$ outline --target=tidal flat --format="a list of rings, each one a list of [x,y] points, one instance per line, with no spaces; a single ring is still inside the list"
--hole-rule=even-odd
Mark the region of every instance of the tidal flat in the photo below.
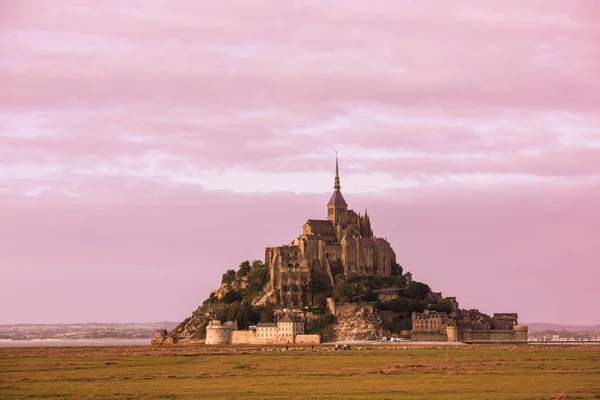
[[[261,399],[295,398],[304,399],[487,399],[600,399],[600,346],[485,346],[405,346],[395,345],[353,346],[350,350],[334,351],[331,346],[299,347],[273,347],[255,346],[235,347],[194,345],[150,346],[56,347],[0,348],[0,399],[46,398],[59,399],[226,399],[238,398]]]

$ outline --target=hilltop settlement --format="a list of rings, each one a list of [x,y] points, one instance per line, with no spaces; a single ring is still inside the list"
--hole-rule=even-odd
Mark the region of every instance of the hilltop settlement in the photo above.
[[[519,325],[517,313],[499,313],[489,316],[475,309],[469,310],[460,309],[456,297],[444,297],[441,292],[433,292],[427,284],[413,280],[411,273],[403,270],[390,243],[384,238],[375,236],[367,210],[362,214],[349,209],[341,190],[337,156],[333,193],[327,205],[327,219],[307,219],[299,236],[286,245],[266,248],[264,261],[243,262],[237,270],[230,270],[223,274],[221,286],[211,292],[209,298],[185,320],[170,332],[165,329],[158,331],[152,344],[166,344],[204,340],[206,344],[290,344],[294,343],[315,344],[324,341],[363,340],[379,340],[384,337],[420,341],[479,342],[527,342],[528,327]]]

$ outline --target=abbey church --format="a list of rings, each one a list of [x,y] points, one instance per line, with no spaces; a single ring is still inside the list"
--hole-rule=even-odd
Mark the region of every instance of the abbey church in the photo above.
[[[367,211],[362,215],[350,210],[341,192],[338,160],[336,156],[336,168],[333,193],[327,205],[327,219],[309,219],[303,226],[301,235],[289,244],[284,246],[265,248],[265,262],[270,274],[270,290],[277,295],[282,308],[298,308],[311,304],[310,282],[316,274],[327,276],[331,286],[333,286],[333,271],[340,265],[345,276],[352,274],[390,276],[392,266],[396,261],[396,256],[388,240],[374,236]]]

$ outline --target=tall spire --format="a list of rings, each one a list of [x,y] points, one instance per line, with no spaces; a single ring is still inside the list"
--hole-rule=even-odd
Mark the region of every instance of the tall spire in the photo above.
[[[332,222],[335,225],[337,225],[345,220],[347,216],[347,204],[342,196],[341,189],[339,173],[339,165],[337,151],[336,152],[336,169],[335,178],[334,191],[329,201],[327,206],[328,214],[328,220]]]
[[[336,155],[336,171],[335,176],[334,189],[339,191],[341,188],[339,174],[338,157],[338,153],[339,152],[335,151]]]

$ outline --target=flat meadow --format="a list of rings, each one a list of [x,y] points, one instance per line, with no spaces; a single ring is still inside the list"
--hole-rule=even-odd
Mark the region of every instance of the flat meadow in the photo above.
[[[0,347],[0,399],[44,398],[61,399],[229,399],[233,398],[264,399],[292,398],[329,399],[341,398],[364,399],[600,399],[600,346],[488,346],[406,346],[396,345],[353,346],[350,350],[335,351],[331,346],[299,347],[274,347],[254,346],[236,347],[193,345],[159,346],[53,347]]]

